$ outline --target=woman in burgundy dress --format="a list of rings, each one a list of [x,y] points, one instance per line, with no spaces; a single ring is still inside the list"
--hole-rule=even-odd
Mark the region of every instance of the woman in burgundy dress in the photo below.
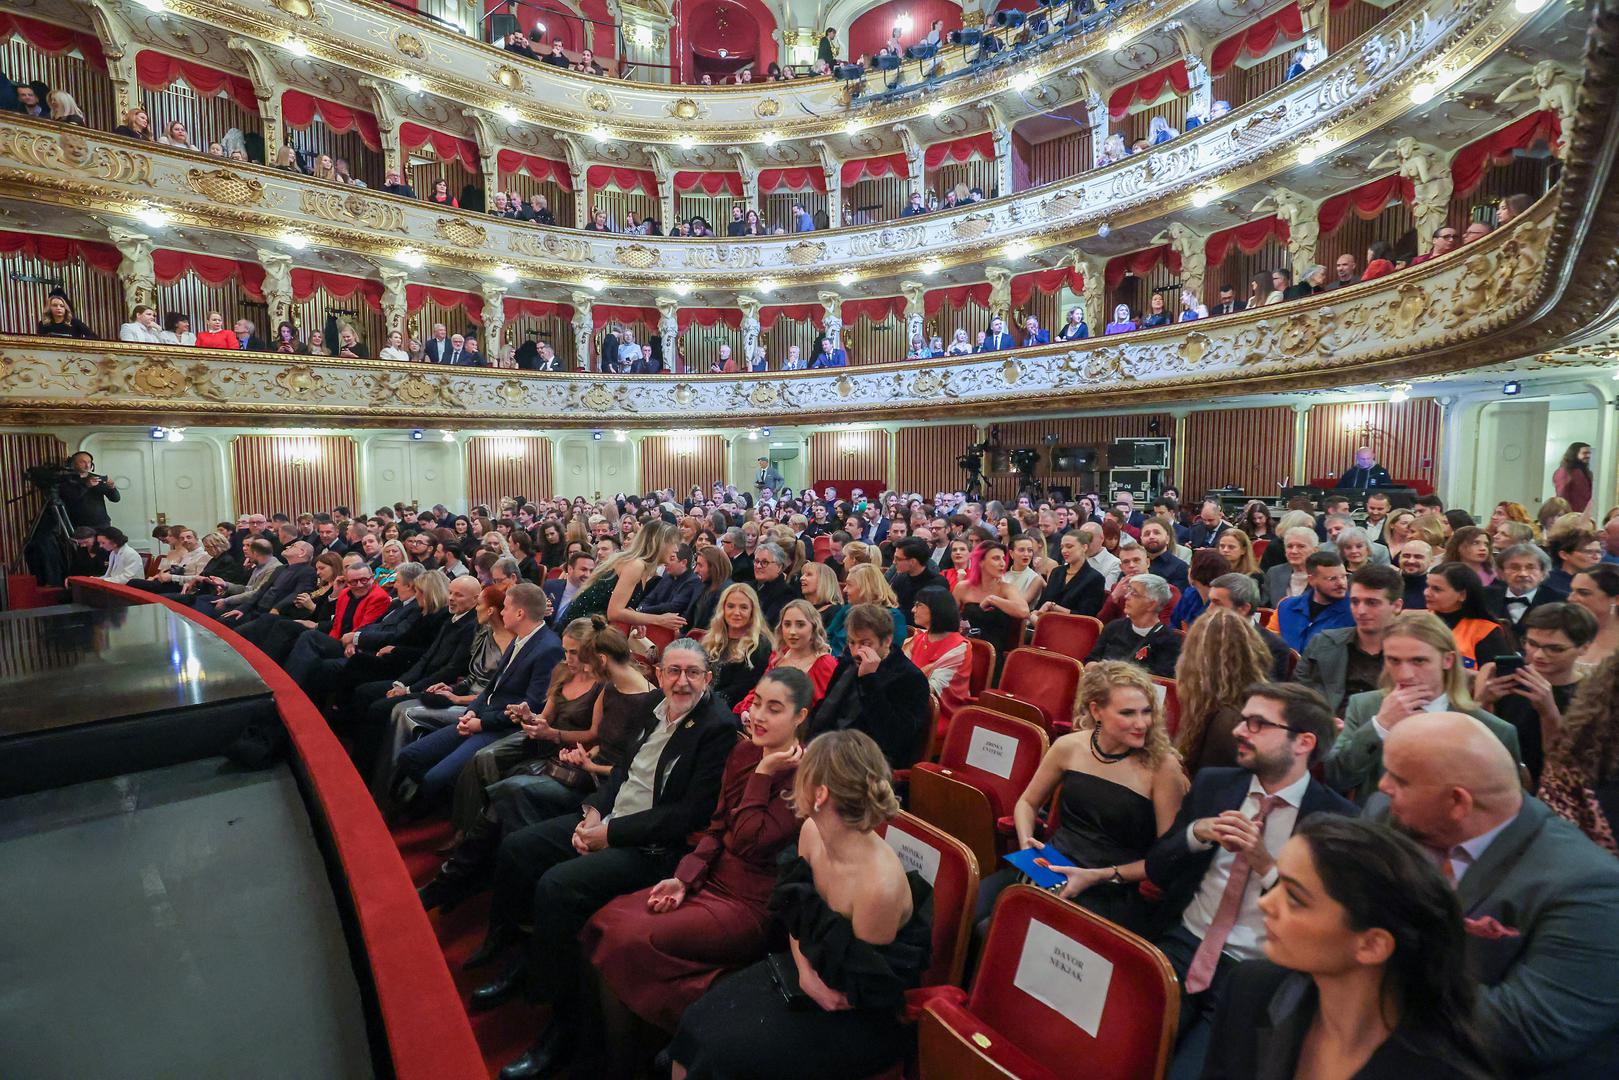
[[[795,839],[799,828],[790,799],[801,749],[797,729],[806,720],[814,689],[807,674],[782,664],[761,677],[749,714],[751,730],[728,757],[717,812],[694,850],[678,864],[674,876],[646,889],[616,898],[593,917],[580,936],[586,952],[605,983],[630,1011],[672,1033],[683,1011],[721,976],[764,958],[770,915],[766,906],[776,882],[776,856]]]

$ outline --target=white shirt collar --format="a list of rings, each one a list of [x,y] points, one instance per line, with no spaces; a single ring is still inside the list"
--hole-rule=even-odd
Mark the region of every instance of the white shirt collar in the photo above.
[[[1515,816],[1507,819],[1484,833],[1455,845],[1451,853],[1453,868],[1456,861],[1455,849],[1460,849],[1465,855],[1469,867],[1477,863],[1489,846],[1502,831],[1515,820]]]
[[[1262,798],[1267,795],[1273,795],[1282,799],[1290,806],[1300,809],[1302,800],[1311,780],[1310,774],[1306,771],[1301,777],[1286,787],[1272,793],[1265,790],[1256,774],[1252,777],[1248,794]]]
[[[1448,694],[1443,693],[1422,707],[1421,711],[1434,713],[1451,711]]]

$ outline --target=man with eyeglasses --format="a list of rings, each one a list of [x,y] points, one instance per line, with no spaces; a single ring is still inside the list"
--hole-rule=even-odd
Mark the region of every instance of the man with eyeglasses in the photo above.
[[[1474,696],[1479,705],[1517,728],[1522,759],[1538,786],[1546,742],[1561,728],[1565,711],[1574,698],[1581,679],[1575,665],[1599,632],[1596,618],[1582,606],[1556,601],[1531,609],[1521,623],[1522,658],[1501,658],[1482,664],[1474,679]],[[1508,673],[1497,675],[1498,660],[1517,665]]]
[[[1277,880],[1275,857],[1304,816],[1320,812],[1357,816],[1359,809],[1311,777],[1309,769],[1331,746],[1334,728],[1333,714],[1319,693],[1296,684],[1264,683],[1248,688],[1234,732],[1237,767],[1206,767],[1198,771],[1175,821],[1146,855],[1146,877],[1163,891],[1162,912],[1180,914],[1176,928],[1156,940],[1181,982],[1179,1042],[1168,1076],[1173,1080],[1190,1080],[1201,1075],[1212,1020],[1235,964],[1264,956],[1265,922],[1257,904],[1260,894]]]
[[[511,1079],[552,1075],[572,1057],[580,1025],[581,985],[577,935],[592,915],[610,900],[669,878],[689,848],[685,838],[705,828],[717,803],[725,762],[738,737],[735,719],[726,706],[708,693],[712,675],[701,643],[682,637],[666,647],[657,674],[663,698],[625,764],[618,765],[580,809],[513,832],[502,842],[497,856],[489,937],[467,964],[484,961],[516,940],[521,924],[534,927],[527,947],[501,977],[473,993],[470,1008],[482,1012],[524,993],[532,1000],[552,1005],[551,1018],[529,1050],[501,1073]]]
[[[1433,238],[1432,248],[1428,254],[1414,258],[1411,265],[1416,265],[1449,253],[1457,247],[1459,236],[1458,230],[1454,226],[1444,225],[1436,232]]]

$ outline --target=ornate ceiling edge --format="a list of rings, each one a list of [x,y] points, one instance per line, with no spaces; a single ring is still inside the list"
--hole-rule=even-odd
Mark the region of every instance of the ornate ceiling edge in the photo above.
[[[1316,298],[1215,320],[1061,347],[919,365],[897,364],[773,375],[613,377],[435,368],[431,366],[22,338],[0,340],[0,421],[45,415],[203,422],[298,421],[390,426],[532,425],[578,427],[680,423],[746,424],[911,419],[1049,412],[1335,385],[1477,366],[1503,358],[1504,333],[1539,304],[1552,243],[1555,197],[1549,197],[1511,225],[1455,253],[1407,272]]]
[[[484,276],[512,266],[526,278],[572,289],[610,272],[614,289],[668,290],[672,273],[691,277],[693,284],[752,290],[765,271],[782,287],[830,285],[849,271],[870,278],[918,272],[917,259],[925,254],[936,272],[983,261],[985,237],[1035,253],[1093,237],[1104,222],[1116,231],[1193,207],[1194,189],[1233,191],[1258,184],[1296,165],[1299,134],[1306,129],[1340,147],[1371,134],[1412,108],[1400,87],[1419,78],[1421,63],[1442,54],[1457,77],[1487,61],[1525,24],[1507,0],[1435,0],[1432,8],[1447,18],[1415,14],[1411,23],[1388,26],[1395,43],[1382,51],[1364,83],[1350,84],[1319,69],[1290,84],[1294,113],[1281,101],[1264,114],[1233,114],[1235,126],[1212,125],[1164,149],[1081,177],[1063,190],[1046,187],[949,215],[770,241],[676,241],[620,236],[598,241],[595,234],[502,222],[479,215],[446,214],[424,203],[338,188],[270,169],[222,165],[212,159],[6,115],[0,117],[0,157],[21,167],[0,168],[0,194],[57,205],[82,206],[91,195],[103,210],[132,216],[158,202],[182,223],[205,229],[227,224],[233,232],[274,241],[292,229],[312,232],[325,245],[389,261],[409,246],[433,264]]]

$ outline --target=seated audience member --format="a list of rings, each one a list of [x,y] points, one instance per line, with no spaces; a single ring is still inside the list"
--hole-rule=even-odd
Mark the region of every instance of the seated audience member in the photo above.
[[[846,351],[840,346],[835,348],[830,338],[823,338],[819,350],[810,365],[811,369],[819,369],[845,367],[848,363]]]
[[[1398,560],[1405,586],[1404,606],[1406,610],[1425,610],[1429,568],[1433,565],[1432,546],[1423,540],[1411,538],[1402,545]]]
[[[1383,675],[1383,639],[1403,607],[1403,580],[1391,567],[1367,567],[1351,580],[1348,598],[1353,626],[1325,629],[1315,635],[1303,651],[1294,676],[1296,681],[1321,693],[1337,715],[1343,715],[1351,698],[1377,690]]]
[[[1177,816],[1188,785],[1180,757],[1171,745],[1154,683],[1135,665],[1112,661],[1089,665],[1081,682],[1073,732],[1057,739],[1011,810],[1020,849],[1052,847],[1074,865],[1052,868],[1067,878],[1058,894],[1124,927],[1141,929],[1145,914],[1138,886],[1146,876],[1145,856]],[[1009,865],[986,877],[980,887],[975,918],[981,936],[986,933],[995,902],[1003,890],[1020,879],[1020,872]],[[1043,843],[1036,834],[1037,819],[1060,789],[1059,826]]]
[[[1040,328],[1038,318],[1030,314],[1025,321],[1025,332],[1022,344],[1025,348],[1051,343],[1049,332]]]
[[[1200,505],[1198,517],[1188,530],[1185,543],[1194,550],[1204,548],[1214,547],[1219,538],[1233,527],[1224,520],[1220,502],[1209,498]]]
[[[825,694],[815,706],[805,729],[809,739],[829,731],[851,729],[863,732],[875,740],[892,768],[907,768],[916,761],[931,715],[931,699],[928,678],[894,643],[895,626],[890,611],[874,603],[851,604],[845,619],[846,649],[838,658]]]
[[[1517,761],[1481,723],[1468,716],[1447,712],[1412,718],[1389,734],[1386,746],[1387,773],[1381,784],[1391,823],[1429,849],[1443,876],[1453,882],[1467,928],[1467,968],[1480,987],[1474,1020],[1504,1077],[1611,1077],[1619,1066],[1619,940],[1611,931],[1619,910],[1619,862],[1519,787]]]
[[[1480,220],[1474,220],[1467,225],[1463,232],[1461,243],[1467,244],[1483,238],[1492,232],[1493,228],[1488,222]]]
[[[681,543],[672,546],[664,564],[664,571],[645,592],[636,608],[641,614],[660,617],[653,623],[677,631],[685,627],[684,613],[703,589],[703,582],[699,579],[693,565],[696,556],[689,544]]]
[[[1544,748],[1554,742],[1583,677],[1576,665],[1597,632],[1596,620],[1587,610],[1573,603],[1545,604],[1531,611],[1522,624],[1522,660],[1515,654],[1482,662],[1474,678],[1473,693],[1478,705],[1511,724],[1517,731],[1523,760],[1533,781],[1538,785],[1544,760]],[[1509,662],[1518,664],[1513,671],[1497,676],[1498,665]]]
[[[987,541],[978,544],[971,553],[965,575],[960,577],[953,591],[964,621],[970,628],[969,632],[994,645],[998,657],[1002,657],[1021,644],[1023,626],[1030,613],[1029,605],[1018,589],[1005,579],[1008,568],[1007,551],[999,542]]]
[[[170,312],[165,315],[163,323],[164,328],[159,335],[161,343],[182,346],[195,346],[197,335],[191,331],[189,318],[175,312]]]
[[[189,527],[171,525],[169,534],[170,550],[160,561],[158,571],[148,578],[132,580],[128,584],[146,591],[161,593],[181,593],[185,584],[203,572],[204,566],[222,550],[228,551],[228,544],[216,534],[209,535],[224,546],[211,552]]]
[[[1566,601],[1570,594],[1546,584],[1545,579],[1551,568],[1550,558],[1541,547],[1532,543],[1520,543],[1503,549],[1498,556],[1499,576],[1485,588],[1486,603],[1492,618],[1505,622],[1513,631],[1521,636],[1521,626],[1528,613],[1539,606]]]
[[[933,565],[931,559],[932,551],[929,541],[915,537],[908,537],[893,545],[893,572],[889,583],[895,597],[895,606],[908,611],[920,592],[928,588],[948,589],[943,577]]]
[[[1560,730],[1545,746],[1545,763],[1541,773],[1537,794],[1555,813],[1579,827],[1594,842],[1615,855],[1619,855],[1615,826],[1619,821],[1619,764],[1614,753],[1619,726],[1619,661],[1611,655],[1583,678],[1581,689],[1565,713]]]
[[[813,703],[818,703],[824,695],[837,667],[837,659],[828,646],[826,632],[812,604],[805,600],[799,599],[788,602],[783,609],[775,633],[776,651],[771,654],[765,671],[772,670],[779,666],[792,668],[805,672],[814,687]],[[753,701],[751,692],[735,703],[733,711],[743,718],[743,727],[747,724],[746,713]]]
[[[1383,672],[1380,689],[1350,697],[1344,712],[1342,728],[1327,758],[1322,776],[1326,783],[1362,803],[1374,792],[1383,773],[1382,749],[1390,731],[1406,719],[1419,713],[1462,712],[1478,720],[1505,745],[1516,763],[1521,757],[1516,729],[1502,719],[1475,705],[1453,636],[1437,617],[1427,612],[1401,612],[1383,636]]]
[[[552,613],[551,620],[553,627],[567,624],[573,617],[569,609],[595,570],[596,562],[593,553],[586,551],[575,551],[567,557],[563,576],[543,581],[542,586],[550,601]]]
[[[1335,553],[1315,550],[1305,561],[1307,590],[1303,594],[1286,598],[1275,607],[1279,634],[1289,646],[1302,654],[1312,637],[1323,630],[1353,626],[1353,619],[1348,598],[1348,577],[1342,559]]]
[[[1575,666],[1584,674],[1588,674],[1609,657],[1619,651],[1619,566],[1603,564],[1574,576],[1568,601],[1578,604],[1591,613],[1596,620],[1598,628],[1596,636]]]
[[[1083,307],[1075,306],[1068,311],[1065,323],[1057,332],[1057,340],[1068,341],[1087,339],[1089,335],[1089,329],[1084,317]]]
[[[770,905],[787,934],[789,949],[726,979],[685,1011],[669,1052],[678,1076],[813,1078],[874,1076],[894,1067],[906,1057],[914,1035],[899,1017],[905,991],[916,985],[931,953],[932,891],[915,871],[907,872],[876,828],[899,811],[879,747],[858,731],[832,732],[810,743],[799,765],[792,805],[806,821],[798,837],[797,859],[782,868]],[[776,968],[782,968],[809,1000],[800,1006],[789,1003],[774,986]]]
[[[240,343],[238,337],[233,331],[225,328],[223,316],[218,310],[207,313],[205,321],[205,330],[197,335],[197,347],[240,350]]]
[[[1265,922],[1264,959],[1241,964],[1230,975],[1224,998],[1214,1016],[1204,1080],[1247,1080],[1275,1067],[1277,1076],[1311,1076],[1325,1066],[1356,1077],[1421,1075],[1436,1080],[1486,1080],[1497,1075],[1473,1022],[1477,993],[1465,966],[1467,939],[1456,894],[1421,846],[1385,826],[1320,814],[1301,823],[1276,857],[1278,884],[1257,901]]]
[[[141,555],[130,545],[128,537],[122,531],[111,525],[105,525],[96,529],[95,534],[98,546],[107,555],[107,565],[101,579],[114,584],[130,584],[143,580],[144,566]]]
[[[149,115],[143,107],[136,107],[126,110],[123,114],[122,122],[113,129],[114,134],[143,141],[153,141],[154,137],[151,129]]]
[[[210,579],[205,583],[214,587],[211,595],[201,592],[202,581],[192,589],[199,594],[192,602],[193,609],[216,618],[232,608],[241,607],[252,601],[283,564],[275,554],[275,549],[270,540],[255,536],[243,544],[242,557],[246,573],[242,582]]]
[[[950,593],[941,586],[918,591],[911,609],[912,630],[903,643],[904,653],[928,678],[930,692],[940,708],[935,735],[941,741],[955,711],[971,702],[970,688],[972,663],[970,645],[961,632],[959,609]]]
[[[1604,549],[1594,530],[1578,526],[1550,529],[1544,546],[1557,565],[1546,578],[1546,584],[1565,593],[1570,589],[1574,575],[1590,569],[1602,561]]]
[[[724,975],[764,958],[771,919],[767,903],[774,888],[779,853],[795,841],[800,827],[790,801],[802,749],[797,733],[808,714],[812,687],[803,672],[781,667],[766,674],[759,685],[746,738],[735,745],[726,761],[718,805],[694,849],[681,860],[672,874],[650,888],[620,896],[601,909],[584,928],[581,945],[609,989],[628,1009],[664,1030],[673,1033],[683,1012]]]
[[[1458,230],[1453,226],[1447,224],[1441,226],[1433,235],[1431,248],[1428,253],[1416,256],[1409,265],[1414,266],[1449,253],[1458,246],[1459,236]]]
[[[1236,764],[1235,725],[1239,722],[1246,691],[1252,686],[1266,681],[1275,664],[1254,626],[1234,611],[1216,608],[1197,620],[1185,636],[1175,668],[1176,690],[1179,703],[1179,726],[1173,739],[1189,775],[1209,766],[1224,767]]]
[[[312,591],[317,586],[317,574],[313,564],[314,550],[311,544],[301,540],[288,543],[281,550],[282,565],[278,564],[260,588],[253,588],[254,577],[250,575],[247,589],[240,595],[229,595],[215,608],[209,600],[200,600],[193,606],[207,614],[216,614],[222,623],[237,629],[265,615],[291,612],[297,596]]]
[[[1171,317],[1167,311],[1163,293],[1154,291],[1149,298],[1147,317],[1140,322],[1140,328],[1147,329],[1170,325]]]
[[[373,678],[399,674],[409,667],[412,658],[432,641],[447,615],[446,608],[448,580],[415,564],[405,564],[396,571],[393,587],[397,597],[381,617],[353,631],[353,640],[345,643],[345,655],[335,657],[319,655],[323,646],[303,646],[302,655],[296,647],[286,666],[289,673],[317,702],[323,694],[336,690],[344,701],[354,687]],[[369,563],[360,563],[369,570]]]
[[[59,290],[55,290],[49,297],[36,329],[37,335],[63,337],[85,340],[95,340],[96,336],[83,321],[77,317],[69,300]]]
[[[1006,331],[1004,321],[1001,317],[997,316],[992,319],[987,333],[984,339],[978,346],[976,351],[983,352],[1002,350],[1014,348],[1016,343],[1013,335]]]
[[[383,619],[396,602],[387,592],[375,584],[375,573],[362,561],[356,560],[344,566],[343,580],[344,586],[335,599],[330,619],[300,634],[284,664],[290,676],[308,691],[315,684],[316,672],[322,661],[336,661],[340,667],[351,645],[356,646],[361,631]],[[404,591],[414,599],[407,577]],[[399,606],[415,614],[415,604]],[[320,554],[338,554],[329,548]],[[415,574],[426,572],[418,567]]]
[[[1317,693],[1294,684],[1264,683],[1249,689],[1235,733],[1237,768],[1207,768],[1196,774],[1175,820],[1146,855],[1146,876],[1163,892],[1157,917],[1169,927],[1155,939],[1182,984],[1177,1048],[1168,1076],[1177,1080],[1200,1077],[1211,1034],[1211,1023],[1236,964],[1262,955],[1267,925],[1258,907],[1260,894],[1278,882],[1275,858],[1301,821],[1318,812],[1355,816],[1358,809],[1311,777],[1309,769],[1325,752],[1333,733],[1333,715]]]
[[[773,626],[778,621],[785,605],[797,596],[796,585],[785,574],[787,559],[786,553],[781,546],[773,541],[765,541],[757,544],[752,555],[751,574],[752,584],[761,608],[761,613],[767,625]]]
[[[1195,321],[1209,317],[1209,310],[1191,290],[1183,289],[1180,294],[1180,302],[1181,310],[1177,321],[1182,322]]]
[[[1173,533],[1163,519],[1151,518],[1144,521],[1140,528],[1140,542],[1150,559],[1150,572],[1163,578],[1170,584],[1183,591],[1189,588],[1188,563],[1175,555]]]
[[[1426,609],[1436,615],[1449,628],[1455,639],[1464,666],[1471,671],[1492,657],[1505,655],[1513,651],[1511,638],[1490,615],[1482,584],[1471,569],[1460,563],[1445,563],[1430,570],[1424,595]]]
[[[1035,618],[1050,612],[1097,617],[1106,600],[1107,592],[1104,576],[1091,564],[1091,540],[1100,538],[1101,528],[1090,523],[1095,530],[1095,537],[1078,529],[1069,529],[1062,534],[1059,544],[1061,563],[1051,573],[1043,589],[1035,601]]]
[[[769,665],[774,651],[774,641],[763,619],[758,599],[751,586],[731,582],[721,591],[715,612],[701,639],[713,676],[711,694],[729,710],[737,706],[750,694]]]
[[[1231,568],[1225,557],[1215,550],[1204,548],[1193,553],[1189,573],[1189,588],[1184,589],[1171,614],[1170,624],[1173,629],[1184,630],[1191,626],[1208,606],[1208,591],[1213,581],[1229,572]]]
[[[1151,675],[1173,679],[1181,646],[1181,639],[1161,619],[1160,612],[1170,599],[1170,585],[1156,574],[1140,573],[1121,583],[1125,590],[1122,616],[1106,624],[1087,658],[1087,662],[1117,660],[1133,662],[1146,669]]]
[[[1389,244],[1383,241],[1375,241],[1369,246],[1366,257],[1366,268],[1360,279],[1362,282],[1374,280],[1393,273],[1395,269],[1392,249]]]
[[[128,342],[157,344],[162,343],[162,331],[159,326],[155,310],[150,305],[138,305],[132,311],[132,321],[122,324],[119,333],[119,340]]]
[[[737,743],[732,715],[708,695],[710,672],[702,645],[683,637],[665,648],[657,674],[663,697],[627,759],[612,771],[581,809],[515,831],[503,839],[497,854],[489,937],[478,953],[490,957],[518,939],[518,926],[532,926],[528,943],[501,977],[473,993],[471,1008],[481,1012],[521,995],[553,1006],[550,1020],[527,1052],[508,1068],[509,1076],[546,1076],[568,1062],[577,1044],[582,1011],[578,935],[590,918],[613,898],[658,884],[673,873],[688,850],[687,836],[702,830],[713,817],[728,757]],[[508,597],[509,603],[529,586],[517,586]]]
[[[1271,657],[1271,678],[1277,681],[1287,681],[1292,677],[1294,658],[1289,647],[1276,633],[1258,624],[1256,613],[1260,596],[1259,588],[1251,576],[1233,572],[1214,579],[1209,588],[1208,607],[1226,608],[1235,612],[1255,630]]]
[[[501,618],[506,631],[515,636],[489,683],[454,724],[442,727],[405,747],[399,754],[399,767],[409,783],[403,800],[425,808],[446,795],[462,767],[483,747],[518,728],[509,715],[509,707],[523,701],[530,709],[543,708],[552,670],[563,656],[559,637],[544,623],[549,606],[541,588],[522,582],[506,592]]]

